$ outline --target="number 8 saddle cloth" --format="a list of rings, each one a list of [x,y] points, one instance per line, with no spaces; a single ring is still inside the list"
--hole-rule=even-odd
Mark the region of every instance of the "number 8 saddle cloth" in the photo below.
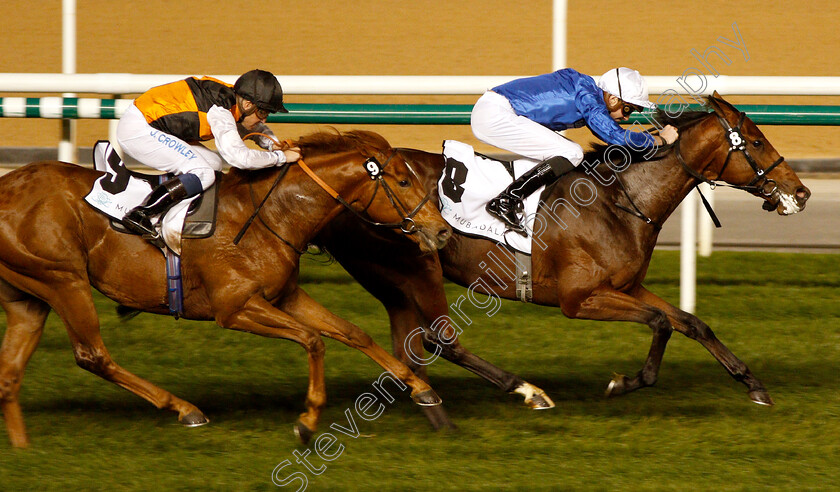
[[[529,234],[527,238],[514,232],[506,231],[505,225],[498,219],[486,212],[485,205],[510,184],[513,180],[538,164],[536,160],[521,158],[511,162],[497,160],[475,152],[471,145],[452,140],[446,140],[443,144],[443,153],[446,163],[443,173],[438,183],[441,206],[441,215],[458,232],[465,235],[489,239],[495,242],[505,244],[522,253],[531,254],[531,235],[543,187],[524,200],[525,227]]]

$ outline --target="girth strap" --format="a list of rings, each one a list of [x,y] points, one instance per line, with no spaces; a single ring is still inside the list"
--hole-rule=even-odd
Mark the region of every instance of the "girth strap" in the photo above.
[[[532,281],[532,265],[531,256],[515,250],[516,282],[516,295],[519,300],[526,303],[531,302],[533,298]]]

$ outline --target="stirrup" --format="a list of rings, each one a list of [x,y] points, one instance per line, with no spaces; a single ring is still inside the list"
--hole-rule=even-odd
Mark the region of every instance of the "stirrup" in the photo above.
[[[147,216],[142,215],[142,219],[138,221],[128,217],[129,214],[121,220],[122,224],[131,232],[136,235],[139,235],[148,240],[154,241],[160,238],[160,234],[151,223]],[[147,227],[143,222],[143,218],[150,223],[151,227]]]
[[[516,233],[526,238],[528,237],[527,231],[525,227],[520,223],[513,225],[506,221],[505,220],[506,231],[511,231]]]
[[[495,197],[486,205],[485,210],[490,214],[502,221],[505,225],[507,230],[513,231],[527,238],[527,232],[522,224],[522,220],[518,217],[523,207],[521,201],[517,200],[515,201],[508,198],[499,197]],[[516,216],[516,222],[513,222],[501,208],[509,208],[502,204],[503,199],[512,202],[512,210],[506,210]]]

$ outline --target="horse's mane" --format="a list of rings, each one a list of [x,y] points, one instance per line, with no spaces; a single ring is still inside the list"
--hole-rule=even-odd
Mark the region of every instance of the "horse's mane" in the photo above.
[[[303,136],[293,144],[301,148],[303,154],[309,156],[329,152],[338,152],[355,150],[366,156],[372,156],[377,153],[386,153],[391,147],[385,138],[374,132],[362,130],[354,130],[343,133],[331,127],[331,131],[322,131]]]
[[[611,160],[616,163],[623,160],[629,154],[631,163],[660,159],[673,147],[664,145],[651,157],[649,149],[635,149],[629,146],[622,147],[622,152],[607,152],[612,146],[605,144],[593,144],[591,150],[584,153],[584,162],[594,163],[598,162],[602,163]],[[706,110],[683,111],[673,117],[661,109],[657,109],[652,115],[652,119],[660,126],[672,125],[677,128],[680,132],[712,114]],[[710,106],[707,99],[706,107]]]

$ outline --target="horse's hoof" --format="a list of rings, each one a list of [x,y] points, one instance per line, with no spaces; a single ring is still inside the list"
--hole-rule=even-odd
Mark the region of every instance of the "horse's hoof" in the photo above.
[[[424,391],[417,393],[413,393],[411,396],[412,400],[417,404],[421,406],[436,406],[442,404],[442,400],[432,389]]]
[[[315,433],[315,431],[311,429],[298,420],[294,427],[294,432],[297,437],[303,445],[307,445]]]
[[[524,402],[532,409],[535,410],[542,410],[554,408],[555,406],[554,402],[544,393],[534,395],[529,399]]]
[[[204,425],[209,423],[209,419],[202,413],[197,410],[190,413],[179,418],[180,423],[187,427],[196,427]]]
[[[607,388],[605,393],[605,397],[613,397],[623,395],[626,391],[626,383],[628,379],[625,375],[615,373]]]
[[[522,394],[525,398],[525,404],[529,406],[531,409],[538,410],[548,409],[556,407],[554,403],[543,390],[529,383],[525,382],[515,389],[514,393]]]
[[[772,399],[766,391],[767,390],[754,390],[749,392],[749,396],[752,401],[760,405],[771,406],[775,404]]]

